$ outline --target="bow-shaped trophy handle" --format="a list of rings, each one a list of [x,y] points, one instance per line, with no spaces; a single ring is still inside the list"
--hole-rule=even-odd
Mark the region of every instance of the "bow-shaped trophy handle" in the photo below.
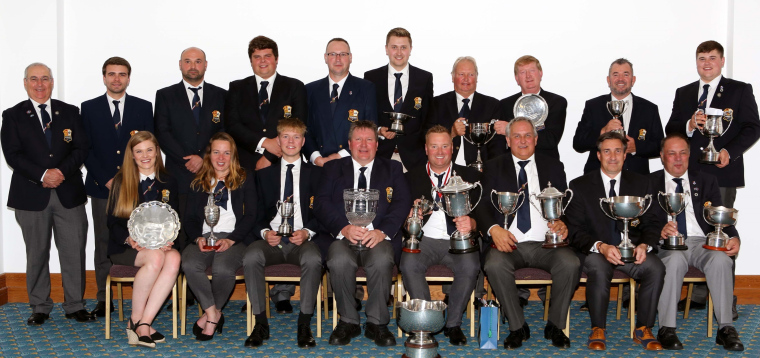
[[[483,143],[486,144],[488,143],[495,137],[496,133],[494,126],[498,119],[491,119],[491,120],[488,125],[488,128],[490,132],[490,138],[489,138]]]
[[[470,127],[469,126],[469,122],[465,121],[464,123],[465,127],[465,132],[462,136],[463,139],[465,140],[469,143],[475,145],[475,143],[469,138],[471,135]]]
[[[570,195],[570,196],[562,211],[562,213],[565,213],[566,210],[574,196],[574,192],[570,189],[569,188],[564,191],[566,198],[569,191]]]
[[[494,189],[493,188],[490,194],[489,193],[489,198],[494,208],[495,208],[500,211],[502,210],[497,205],[497,204],[493,202],[493,194],[495,193],[499,193]]]
[[[530,204],[540,213],[542,212],[541,208],[540,208],[534,203],[538,201],[538,199],[536,193],[532,193],[528,198],[533,200],[529,200]],[[524,191],[519,192],[522,193],[524,193]]]
[[[642,211],[641,212],[642,215],[648,210],[652,203],[653,199],[651,194],[646,194],[644,197],[644,201],[646,202],[648,198],[649,201],[644,210]]]
[[[434,198],[434,204],[433,202],[434,207],[437,207],[445,213],[448,214],[446,210],[444,205],[439,204],[439,201],[441,201],[444,199],[442,197],[441,200],[437,201],[435,199],[438,195],[442,195],[436,186],[433,186],[431,190],[431,197]]]
[[[728,125],[722,133],[721,136],[723,136],[728,130],[733,122],[733,109],[729,108],[725,108],[723,116],[721,120],[728,121]]]
[[[607,213],[607,212],[604,208],[603,203],[609,203],[609,199],[607,198],[600,198],[600,202],[599,204],[601,209],[606,216],[614,220],[617,220],[617,218]]]
[[[474,210],[475,206],[476,208],[482,198],[483,190],[482,186],[479,181],[474,184],[480,188],[480,191],[477,202],[472,206],[471,205],[471,210]]]

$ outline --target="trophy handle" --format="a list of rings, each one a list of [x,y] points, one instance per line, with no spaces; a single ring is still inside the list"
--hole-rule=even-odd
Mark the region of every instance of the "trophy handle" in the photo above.
[[[600,198],[600,200],[599,204],[601,209],[606,216],[614,220],[616,220],[618,219],[614,217],[607,213],[608,212],[604,209],[603,202],[604,204],[605,200],[609,200],[606,198]]]
[[[562,211],[562,213],[564,213],[569,205],[574,195],[574,192],[570,189],[569,188],[565,190],[565,196],[567,196],[568,191],[570,194],[570,196],[567,202],[563,208]]]
[[[694,115],[701,114],[705,114],[705,112],[703,109],[699,108],[695,111]],[[696,126],[696,127],[703,136],[704,134],[704,124],[702,127]]]
[[[533,194],[530,194],[529,199],[529,200],[530,204],[540,213],[542,213],[542,211],[539,207],[535,205],[535,201],[538,201],[537,196],[534,192]],[[530,200],[530,199],[534,199],[532,200]],[[523,193],[525,192],[520,192]]]
[[[480,194],[479,194],[477,202],[471,207],[471,210],[474,210],[475,206],[476,208],[482,198],[483,190],[482,186],[479,181],[474,184],[477,185],[480,189]]]
[[[666,196],[667,194],[661,191],[659,191],[657,195],[657,197],[658,203],[663,210],[667,213],[670,214],[666,208],[667,207],[663,206],[662,197]]]
[[[646,194],[644,198],[645,202],[648,198],[649,201],[645,209],[640,213],[642,214],[646,212],[652,204],[653,198],[651,194]]]
[[[724,110],[724,114],[721,120],[725,120],[729,122],[728,126],[725,128],[721,135],[721,136],[725,134],[727,132],[731,125],[733,121],[733,110],[729,108],[728,108]]]
[[[462,135],[462,138],[471,144],[475,145],[475,143],[469,138],[471,134],[471,133],[468,121],[464,123],[465,127],[465,133],[466,134]]]
[[[497,211],[501,211],[501,210],[493,201],[493,194],[495,193],[499,193],[494,189],[493,188],[490,194],[489,193],[489,198],[492,204],[497,210]]]
[[[518,197],[522,197],[520,202],[510,214],[509,212],[509,215],[513,214],[515,212],[524,204],[525,198],[526,197],[524,191],[520,191],[520,192],[518,195]]]
[[[276,203],[276,207],[278,214],[280,211],[280,209],[283,203],[282,201],[278,200]]]
[[[496,133],[496,132],[494,128],[494,124],[499,120],[497,119],[492,119],[490,120],[488,128],[490,132],[490,138],[489,138],[483,143],[486,144],[488,143],[495,137]]]

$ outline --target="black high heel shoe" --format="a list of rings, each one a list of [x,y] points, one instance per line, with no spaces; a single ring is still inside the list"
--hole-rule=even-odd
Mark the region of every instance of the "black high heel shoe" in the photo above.
[[[139,340],[139,338],[135,331],[135,325],[130,316],[128,323],[128,326],[126,330],[127,335],[128,339],[128,344],[133,345],[137,345]]]
[[[166,342],[165,336],[157,331],[150,335],[151,339],[156,343],[162,343]]]
[[[133,344],[151,348],[155,348],[155,343],[151,337],[150,335],[144,336],[139,336],[136,331],[140,326],[147,326],[150,328],[151,324],[146,323],[142,323],[138,322],[134,327],[133,332],[138,336],[138,340]],[[132,342],[129,343],[132,344]]]
[[[197,324],[197,320],[193,325],[192,330],[193,333],[196,337],[202,334],[203,329]]]
[[[222,335],[223,330],[224,320],[224,316],[223,313],[217,322],[206,321],[207,324],[212,324],[216,325],[215,333],[217,332]],[[200,341],[208,341],[214,338],[214,334],[210,335],[203,334],[201,330],[200,334],[196,336],[196,339]]]

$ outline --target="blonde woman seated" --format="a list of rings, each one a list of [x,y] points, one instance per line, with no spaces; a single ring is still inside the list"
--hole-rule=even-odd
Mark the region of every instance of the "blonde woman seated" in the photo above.
[[[155,347],[155,342],[165,342],[165,337],[151,327],[152,322],[174,286],[178,273],[181,258],[179,252],[172,248],[173,242],[158,249],[147,249],[138,245],[129,235],[127,223],[131,213],[141,203],[155,200],[162,201],[176,209],[178,201],[176,181],[165,172],[157,139],[153,134],[147,131],[139,131],[131,137],[127,144],[124,160],[121,168],[114,178],[108,201],[108,218],[107,223],[110,233],[108,253],[113,264],[141,267],[135,276],[132,297],[132,311],[127,330],[129,344],[151,347]]]
[[[196,245],[189,245],[182,253],[182,267],[189,285],[205,313],[193,326],[193,332],[197,340],[206,341],[212,339],[216,331],[222,334],[224,317],[221,311],[226,304],[234,288],[236,270],[241,267],[246,248],[253,239],[252,230],[255,224],[256,208],[256,188],[252,177],[247,178],[245,170],[239,164],[237,147],[230,134],[219,132],[212,136],[204,157],[202,166],[191,184],[192,194],[188,201],[186,220],[183,227],[189,238],[194,238]],[[220,208],[220,219],[214,230],[218,248],[212,249],[205,247],[212,228],[205,223],[204,207],[208,204],[209,195],[213,195],[213,199]],[[212,279],[210,283],[205,272],[208,266],[212,266]]]

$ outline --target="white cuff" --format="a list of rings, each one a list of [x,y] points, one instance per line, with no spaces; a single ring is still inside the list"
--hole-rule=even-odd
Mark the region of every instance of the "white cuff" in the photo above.
[[[498,227],[500,225],[495,224],[490,227],[489,228],[487,231],[488,236],[491,236],[490,232],[494,227]]]
[[[338,153],[341,157],[342,158],[349,157],[350,155],[350,154],[347,150],[343,149],[338,152]]]
[[[690,119],[686,124],[686,134],[688,137],[692,137],[696,129],[691,131],[689,129],[689,125]]]
[[[259,141],[259,142],[255,151],[260,154],[264,154],[265,148],[264,150],[263,145],[264,141],[268,138],[264,137]]]
[[[310,155],[310,159],[309,159],[312,164],[315,164],[315,160],[322,155],[320,153],[319,151],[315,151]]]
[[[593,245],[591,249],[590,250],[591,252],[596,253],[600,253],[597,248],[597,244],[601,242],[602,241],[596,241]]]
[[[43,182],[44,180],[45,174],[46,174],[48,170],[46,169],[44,173],[43,171],[43,174],[40,180],[40,182]]]

